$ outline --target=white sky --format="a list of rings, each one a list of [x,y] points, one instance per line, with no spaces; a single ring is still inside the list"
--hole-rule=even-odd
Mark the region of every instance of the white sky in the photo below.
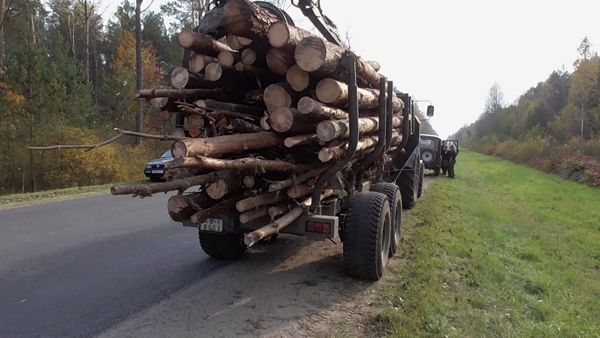
[[[511,103],[529,88],[546,79],[552,71],[563,68],[570,71],[577,56],[577,48],[584,37],[588,36],[595,51],[600,44],[600,0],[505,0],[499,1],[477,0],[412,0],[408,1],[378,0],[361,1],[337,0],[321,0],[324,12],[337,24],[342,36],[349,32],[352,49],[365,58],[379,61],[382,66],[381,72],[394,82],[398,89],[412,94],[415,99],[432,100],[436,108],[435,117],[430,121],[442,138],[450,135],[463,125],[474,121],[482,112],[489,89],[495,81],[500,85],[507,103]],[[298,19],[301,14],[292,7],[287,9],[299,26],[309,29],[307,20]],[[158,8],[167,0],[155,0],[150,9]],[[106,13],[114,13],[110,4]],[[427,103],[422,103],[421,110],[425,110]]]

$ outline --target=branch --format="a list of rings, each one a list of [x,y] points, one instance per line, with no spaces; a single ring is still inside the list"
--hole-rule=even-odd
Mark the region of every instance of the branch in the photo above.
[[[123,136],[132,136],[152,139],[163,140],[169,140],[173,141],[186,139],[186,137],[173,136],[165,135],[158,135],[141,133],[130,131],[123,130],[118,128],[113,128],[118,134],[111,138],[102,142],[96,144],[86,145],[85,144],[79,145],[64,145],[42,146],[32,146],[28,148],[31,150],[38,150],[42,151],[49,150],[74,149],[86,149],[86,151],[90,151],[109,144],[113,143]]]

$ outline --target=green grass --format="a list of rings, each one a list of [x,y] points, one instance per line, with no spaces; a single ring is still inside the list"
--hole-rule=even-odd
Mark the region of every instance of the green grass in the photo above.
[[[392,276],[379,286],[382,293],[381,305],[371,317],[373,334],[407,337],[421,336],[442,337],[600,337],[600,190],[574,183],[513,163],[463,150],[458,159],[456,180],[439,177],[406,219],[402,261],[391,270]]]
[[[28,193],[4,195],[0,195],[0,210],[33,205],[41,204],[49,202],[78,198],[98,195],[107,194],[110,192],[110,187],[117,183],[110,183],[112,184],[98,185],[94,186],[74,187],[69,188],[43,191],[32,193]],[[134,182],[125,182],[128,183],[141,183],[141,181],[136,181]]]

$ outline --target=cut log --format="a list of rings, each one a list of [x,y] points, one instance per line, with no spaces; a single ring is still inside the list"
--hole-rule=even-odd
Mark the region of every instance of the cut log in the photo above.
[[[290,204],[288,203],[278,205],[269,207],[268,209],[268,213],[271,219],[272,220],[273,220],[286,213],[290,210]]]
[[[305,38],[310,37],[314,37],[314,34],[306,30],[297,27],[291,26],[281,21],[279,21],[272,24],[269,28],[267,34],[268,40],[271,46],[275,48],[279,48],[288,50],[292,51],[296,48],[297,44],[301,42]]]
[[[191,88],[215,88],[216,84],[208,80],[202,75],[191,71],[183,67],[176,67],[171,74],[171,83],[173,87],[178,89]]]
[[[180,194],[171,196],[168,200],[167,206],[169,215],[173,221],[178,222],[189,220],[191,216],[200,210],[208,207],[214,204],[214,201],[209,198],[203,191],[199,193],[196,193],[181,195]]]
[[[252,40],[244,37],[229,33],[229,34],[226,35],[226,40],[228,45],[232,48],[236,50],[239,50],[243,48],[252,44]]]
[[[371,60],[365,60],[366,63],[372,67],[374,71],[378,72],[380,70],[380,66],[381,67],[379,62]]]
[[[217,56],[217,63],[223,66],[230,67],[234,65],[236,60],[235,59],[234,53],[233,53],[226,51],[221,51]]]
[[[169,98],[165,97],[156,97],[158,98],[154,98],[150,99],[150,103],[152,107],[159,109],[162,109],[166,107],[169,103]]]
[[[257,60],[257,54],[253,49],[247,48],[241,52],[241,62],[244,64],[249,65],[253,65]]]
[[[245,176],[242,181],[244,187],[248,189],[250,189],[252,188],[256,185],[256,181],[254,177],[252,176]]]
[[[225,102],[208,99],[203,99],[195,101],[195,105],[200,108],[216,110],[222,110],[231,112],[235,112],[243,114],[256,115],[263,115],[265,108],[262,106],[255,106]]]
[[[249,248],[255,244],[259,241],[267,237],[277,233],[282,229],[292,223],[304,213],[304,208],[298,207],[293,209],[284,215],[277,219],[271,223],[245,235],[244,242]]]
[[[318,82],[316,89],[316,94],[319,101],[329,104],[342,106],[346,106],[348,102],[348,87],[345,83],[329,78],[325,78]],[[375,89],[358,88],[358,102],[359,108],[368,109],[374,109],[378,107],[379,103],[379,91]],[[393,102],[393,110],[395,113],[401,111],[403,107],[402,101],[394,95],[392,102]]]
[[[223,74],[223,70],[221,65],[219,63],[215,62],[209,64],[205,66],[205,76],[207,80],[212,81],[217,81],[221,78]]]
[[[127,186],[115,186],[111,187],[111,194],[116,195],[131,195],[143,197],[147,197],[159,192],[178,191],[181,193],[190,187],[208,184],[229,176],[235,174],[234,172],[226,170],[222,171],[218,171],[207,174],[181,179],[179,179],[167,182],[155,183],[148,183],[139,185]]]
[[[328,120],[320,122],[317,126],[317,136],[321,142],[328,142],[336,139],[349,137],[349,120]],[[379,126],[378,119],[377,117],[365,117],[358,120],[359,133],[363,134],[377,131]],[[392,126],[394,128],[399,128],[402,123],[402,117],[394,116]]]
[[[249,74],[253,75],[259,87],[264,87],[277,82],[281,82],[281,77],[274,74],[265,69],[245,64],[242,62],[238,62],[232,69],[238,72],[243,73]]]
[[[269,207],[263,207],[258,209],[249,211],[244,213],[240,214],[239,219],[240,223],[245,224],[246,224],[264,217],[268,215],[268,211]]]
[[[222,51],[226,51],[236,53],[237,51],[231,48],[227,45],[214,39],[211,36],[201,33],[187,30],[183,30],[178,36],[177,40],[179,45],[184,48],[189,49],[195,52],[208,55],[215,56]]]
[[[325,171],[327,167],[322,166],[317,168],[312,169],[300,174],[295,175],[285,180],[271,183],[268,187],[268,191],[272,192],[288,188],[296,184],[300,184],[305,182],[310,179],[319,175]]]
[[[227,199],[209,208],[204,209],[197,212],[189,218],[192,223],[199,224],[203,222],[208,218],[214,217],[221,213],[226,213],[230,212],[233,207],[234,207],[236,202],[244,196],[238,195]]]
[[[347,70],[344,66],[343,58],[352,53],[342,47],[314,36],[305,38],[296,46],[294,56],[295,60],[299,67],[308,72],[315,72],[317,75],[331,77],[345,82],[349,76]],[[357,77],[370,87],[374,88],[378,88],[381,75],[376,72],[370,65],[360,58],[358,58],[356,64],[356,69]]]
[[[298,110],[302,113],[310,116],[315,117],[321,120],[334,119],[348,119],[349,117],[348,113],[341,109],[333,107],[328,106],[309,97],[302,97],[298,102]]]
[[[231,175],[229,176],[218,180],[206,186],[206,193],[211,199],[215,200],[219,200],[227,195],[231,195],[237,193],[241,190],[240,181],[240,176]]]
[[[229,120],[229,124],[228,129],[233,132],[238,133],[254,133],[261,132],[262,128],[259,126],[249,122],[248,121],[237,118]]]
[[[305,196],[309,194],[313,191],[313,187],[309,185],[305,184],[298,184],[300,185],[295,185],[289,188],[288,187],[287,194],[289,198],[296,199]]]
[[[185,120],[184,129],[188,131],[188,132],[191,137],[198,137],[202,135],[204,126],[204,120],[201,116],[194,114],[190,114],[186,115]]]
[[[153,89],[145,89],[139,90],[136,94],[136,99],[150,99],[160,97],[164,97],[173,99],[192,98],[202,97],[211,98],[220,98],[225,96],[223,90],[217,88],[215,89],[181,89],[159,88]]]
[[[324,147],[318,152],[318,157],[321,162],[328,162],[332,160],[336,160],[342,158],[346,151],[349,144],[345,143],[342,145]],[[377,135],[372,137],[367,137],[363,139],[358,142],[356,152],[363,152],[368,149],[375,146],[377,143],[378,139]]]
[[[286,81],[290,84],[291,88],[297,92],[301,92],[305,90],[309,87],[310,83],[310,77],[308,72],[306,72],[296,65],[294,64],[287,70],[286,74]]]
[[[266,56],[266,61],[268,69],[274,73],[280,75],[285,75],[288,70],[294,63],[294,59],[292,53],[282,49],[275,48],[271,48],[268,52]]]
[[[193,53],[190,58],[189,65],[190,70],[194,72],[199,73],[204,69],[205,65],[206,65],[213,62],[217,62],[217,59],[213,57],[197,53]]]
[[[263,98],[266,106],[269,111],[274,111],[280,107],[291,107],[293,100],[292,96],[287,88],[290,86],[283,83],[275,83],[277,84],[272,84],[266,87],[264,91]]]
[[[269,28],[271,24],[279,20],[276,16],[272,14],[267,10],[262,8],[256,4],[245,0],[228,0],[224,7],[221,24],[229,33],[255,40],[260,39],[265,39]]]
[[[178,141],[173,144],[173,156],[176,158],[194,156],[198,155],[212,157],[218,157],[225,154],[235,154],[250,150],[256,150],[274,147],[278,147],[283,145],[283,140],[277,134],[268,132],[262,132],[251,134],[227,135],[201,139],[189,139]]]
[[[303,135],[300,135],[287,137],[284,139],[284,143],[285,147],[290,148],[303,145],[311,145],[318,144],[319,140],[316,134],[307,134]]]
[[[321,194],[321,201],[323,201],[325,199],[334,195],[334,190],[332,189],[324,189]],[[312,201],[312,197],[309,197],[300,202],[299,205],[300,207],[307,208],[311,206]]]
[[[238,201],[236,204],[236,210],[239,212],[245,212],[257,208],[272,205],[281,202],[287,198],[286,194],[282,192],[271,192],[273,193],[268,193],[246,198]]]
[[[281,133],[300,134],[298,133],[316,132],[316,121],[310,119],[300,113],[297,109],[286,107],[280,107],[271,113],[269,122],[272,129]]]
[[[192,157],[178,158],[171,161],[168,166],[171,167],[187,167],[217,170],[226,169],[234,169],[240,171],[271,172],[296,172],[305,168],[305,166],[293,164],[285,161],[277,160],[268,160],[256,158],[226,159],[220,159],[201,156]]]

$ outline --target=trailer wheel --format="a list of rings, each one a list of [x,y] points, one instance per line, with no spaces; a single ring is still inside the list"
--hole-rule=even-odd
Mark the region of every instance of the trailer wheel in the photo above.
[[[418,197],[419,179],[420,176],[418,168],[413,169],[415,170],[405,170],[401,173],[396,182],[400,189],[402,196],[403,208],[408,209],[412,209],[414,206]]]
[[[382,193],[387,196],[388,202],[390,205],[390,209],[392,224],[391,222],[390,247],[389,256],[392,257],[398,250],[400,245],[402,225],[402,200],[400,190],[396,184],[392,183],[379,183],[371,186],[371,191]]]
[[[391,217],[389,204],[385,195],[377,192],[363,192],[355,194],[351,198],[344,228],[343,261],[344,268],[347,274],[357,278],[378,281],[382,276],[389,257],[389,253],[391,226]]]
[[[199,239],[201,247],[205,253],[212,257],[217,259],[236,260],[242,257],[247,248],[243,240],[243,236],[238,234],[213,234],[199,231]]]
[[[421,198],[423,189],[424,179],[424,167],[422,164],[420,168],[419,183],[417,197],[417,198]],[[437,168],[435,169],[439,171],[439,168]]]

